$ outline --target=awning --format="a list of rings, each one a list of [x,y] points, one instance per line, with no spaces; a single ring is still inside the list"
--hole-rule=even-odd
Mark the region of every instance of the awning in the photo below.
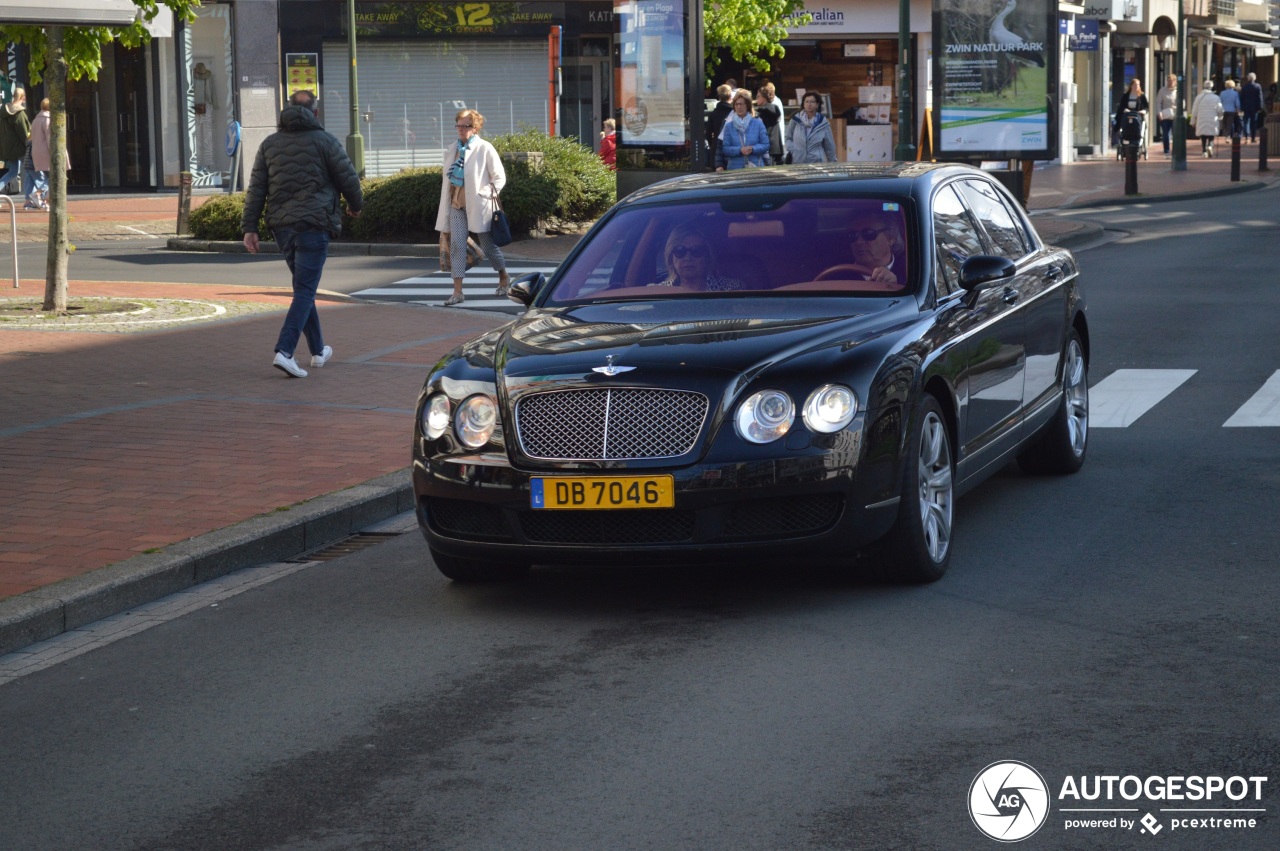
[[[140,10],[131,0],[37,0],[0,0],[0,22],[27,24],[39,26],[56,25],[91,26],[127,26],[133,23]]]
[[[1209,39],[1214,42],[1236,46],[1251,47],[1272,46],[1272,38],[1270,34],[1239,27],[1225,26],[1218,26],[1210,28],[1194,28],[1190,30],[1190,35]]]

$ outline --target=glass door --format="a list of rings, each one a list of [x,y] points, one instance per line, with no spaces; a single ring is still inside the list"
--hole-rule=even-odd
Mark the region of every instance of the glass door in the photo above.
[[[598,58],[574,58],[566,57],[562,69],[562,88],[559,102],[560,106],[559,136],[573,138],[585,146],[598,151],[602,121],[606,116],[605,111],[606,101],[604,86],[607,79],[607,60]]]
[[[116,129],[118,137],[119,173],[119,185],[123,187],[150,187],[150,161],[147,106],[149,90],[143,48],[126,48],[115,42],[116,87],[118,108]]]

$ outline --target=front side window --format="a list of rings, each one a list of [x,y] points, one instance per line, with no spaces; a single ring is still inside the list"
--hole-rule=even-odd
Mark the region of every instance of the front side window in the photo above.
[[[933,198],[933,220],[937,260],[941,275],[938,282],[939,297],[959,291],[960,269],[966,259],[971,256],[985,253],[983,243],[974,221],[951,184],[940,188]]]
[[[1020,224],[1003,202],[994,187],[985,180],[961,180],[964,195],[976,217],[991,239],[997,254],[1015,261],[1029,253],[1030,245]]]
[[[623,210],[592,236],[589,244],[559,278],[549,300],[553,304],[588,300],[674,298],[723,294],[785,294],[820,293],[870,296],[901,293],[912,287],[906,199],[814,197],[778,201],[743,199]]]

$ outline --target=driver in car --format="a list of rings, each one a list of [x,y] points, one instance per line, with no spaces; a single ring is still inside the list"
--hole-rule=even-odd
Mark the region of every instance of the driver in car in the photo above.
[[[663,253],[666,277],[653,286],[675,286],[704,292],[742,290],[742,281],[714,274],[715,256],[710,243],[695,229],[685,224],[673,229],[666,242]]]
[[[887,283],[897,283],[906,278],[906,254],[905,241],[901,233],[900,217],[892,215],[878,215],[873,213],[861,215],[854,219],[852,228],[849,232],[850,244],[855,263],[868,270],[864,275],[865,280]]]

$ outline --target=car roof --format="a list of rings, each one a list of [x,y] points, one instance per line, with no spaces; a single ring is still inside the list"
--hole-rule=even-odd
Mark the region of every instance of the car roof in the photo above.
[[[751,195],[763,193],[770,194],[845,192],[855,187],[858,193],[925,197],[931,187],[947,177],[963,174],[984,174],[979,169],[958,163],[901,162],[880,163],[848,162],[744,169],[727,172],[693,174],[662,181],[639,189],[622,199],[620,206],[641,205],[657,202],[690,201],[712,197],[721,199],[728,193]]]

